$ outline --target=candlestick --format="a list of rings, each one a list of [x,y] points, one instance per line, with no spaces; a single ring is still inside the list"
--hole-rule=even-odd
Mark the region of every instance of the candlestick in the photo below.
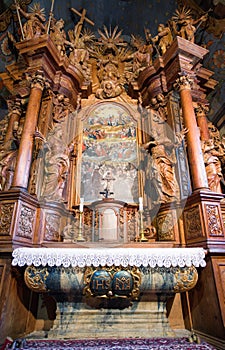
[[[79,224],[78,233],[77,242],[84,242],[85,240],[85,238],[83,236],[83,211],[80,211],[79,212]],[[80,204],[81,209],[83,210],[83,209]]]
[[[143,217],[143,210],[144,209],[140,210],[140,236],[139,241],[142,242],[148,242],[148,240],[145,236],[144,232]]]

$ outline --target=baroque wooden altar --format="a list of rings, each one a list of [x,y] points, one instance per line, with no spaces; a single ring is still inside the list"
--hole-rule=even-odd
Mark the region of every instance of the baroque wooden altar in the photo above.
[[[171,253],[170,249],[203,249],[207,251],[205,268],[201,269],[196,287],[178,290],[185,293],[167,302],[167,314],[174,307],[176,311],[168,316],[174,328],[185,328],[193,330],[215,344],[223,344],[225,317],[224,294],[225,239],[224,226],[224,196],[223,192],[224,146],[216,129],[207,119],[208,102],[206,97],[216,84],[212,72],[203,67],[202,62],[207,50],[186,37],[178,30],[178,17],[174,19],[174,31],[168,38],[169,27],[156,38],[153,45],[147,30],[145,43],[132,36],[130,43],[124,40],[118,28],[99,30],[99,37],[76,28],[66,34],[63,19],[50,19],[48,29],[36,21],[32,32],[28,32],[28,26],[22,27],[20,40],[10,40],[18,56],[0,76],[11,97],[8,103],[8,115],[1,121],[0,218],[1,282],[1,342],[8,335],[15,337],[27,335],[38,330],[49,331],[60,326],[59,309],[68,306],[66,323],[77,306],[58,300],[57,318],[55,314],[55,301],[42,291],[28,288],[24,281],[24,270],[22,266],[11,268],[12,254],[22,247],[51,251],[63,249],[74,249],[74,254],[84,249],[112,248],[116,252],[121,248],[143,250],[165,249],[165,254]],[[115,300],[110,303],[110,312],[118,315],[122,301]],[[161,311],[165,317],[166,335],[173,334],[166,318],[165,297]],[[129,335],[142,336],[141,330],[131,328]],[[96,308],[95,315],[106,316]],[[148,285],[151,275],[143,277]],[[109,336],[114,336],[117,328],[113,329]],[[10,322],[7,314],[14,314]],[[45,270],[46,275],[56,274]],[[130,311],[125,311],[128,321]],[[208,309],[209,299],[213,308]]]

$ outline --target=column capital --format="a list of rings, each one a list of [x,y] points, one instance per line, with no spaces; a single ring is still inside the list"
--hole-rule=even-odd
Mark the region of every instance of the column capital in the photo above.
[[[46,81],[46,79],[44,73],[42,70],[38,70],[34,73],[36,74],[33,76],[28,77],[29,81],[30,79],[31,84],[31,88],[37,88],[41,90],[42,92],[45,87]]]
[[[180,73],[179,74],[179,78],[177,78],[175,83],[174,84],[174,88],[179,91],[186,90],[191,90],[193,83],[193,77],[184,72]]]
[[[11,116],[13,114],[18,114],[20,116],[22,112],[22,106],[21,99],[17,98],[15,99],[11,99],[7,101],[8,109],[9,110],[8,115]]]
[[[209,105],[207,104],[198,103],[196,107],[195,106],[195,110],[196,118],[205,117],[206,117],[206,116],[209,111]]]

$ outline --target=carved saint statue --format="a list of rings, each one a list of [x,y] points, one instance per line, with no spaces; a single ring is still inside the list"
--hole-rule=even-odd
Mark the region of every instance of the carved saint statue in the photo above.
[[[55,22],[56,23],[52,26],[52,30],[50,32],[50,37],[51,37],[59,52],[61,56],[64,56],[66,53],[66,46],[69,46],[73,48],[73,44],[69,42],[66,38],[66,33],[64,30],[64,21],[62,18]]]
[[[173,29],[174,35],[177,35],[181,37],[194,43],[195,39],[195,35],[196,29],[195,25],[204,22],[208,19],[208,15],[207,13],[197,19],[193,19],[192,17],[191,10],[184,7],[181,9],[177,9],[173,17],[172,18],[170,23]]]
[[[30,8],[30,12],[25,12],[18,4],[16,5],[18,10],[27,20],[24,25],[23,27],[23,31],[24,39],[29,40],[27,39],[32,39],[33,37],[37,37],[45,33],[46,31],[45,22],[45,18],[44,9],[40,7],[40,3],[35,3],[32,8],[31,6]]]
[[[59,201],[63,202],[65,200],[64,196],[69,168],[69,159],[70,153],[73,147],[72,143],[67,146],[64,140],[63,135],[62,128],[59,123],[51,133],[50,133],[45,146],[47,150],[45,158],[44,181],[43,182],[42,197],[47,200],[54,201]]]
[[[176,179],[175,170],[176,159],[173,146],[171,142],[166,142],[158,144],[156,141],[151,141],[149,145],[149,152],[151,156],[148,166],[147,173],[148,183],[150,186],[150,198],[152,195],[153,203],[162,203],[171,202],[177,200],[179,196],[179,187]]]
[[[177,161],[176,160],[175,149],[180,145],[184,138],[184,136],[188,131],[184,129],[175,135],[175,141],[173,142],[165,136],[165,138],[161,137],[158,141],[154,140],[150,141],[143,145],[150,155],[150,157],[148,157],[148,161],[146,169],[146,176],[145,191],[148,196],[151,200],[153,204],[166,203],[175,201],[179,199],[179,186],[176,177],[175,166]]]
[[[223,152],[219,152],[219,151],[215,149],[213,138],[202,142],[202,147],[207,176],[208,182],[209,187],[211,191],[220,193],[222,192],[221,187],[221,181],[223,178],[221,164],[219,157],[223,155]]]
[[[170,46],[173,40],[173,38],[170,27],[163,24],[159,24],[158,27],[158,33],[155,37],[151,38],[152,42],[157,45],[158,45],[158,49],[160,54],[163,55],[167,50]]]
[[[15,121],[13,127],[12,134],[12,138],[10,139],[4,144],[0,147],[0,190],[5,191],[9,190],[11,186],[13,178],[14,171],[16,163],[16,161],[22,130],[22,128],[17,121]]]

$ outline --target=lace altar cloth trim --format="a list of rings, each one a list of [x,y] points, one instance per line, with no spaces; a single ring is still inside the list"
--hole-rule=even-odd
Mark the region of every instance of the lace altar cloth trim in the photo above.
[[[13,257],[12,266],[22,266],[26,265],[43,266],[49,265],[50,266],[76,267],[95,266],[93,267],[104,266],[120,266],[125,267],[130,266],[134,266],[138,267],[142,266],[146,267],[149,266],[153,268],[157,266],[162,267],[178,266],[181,267],[188,266],[202,267],[206,266],[205,257],[205,253],[203,248],[110,248],[112,249],[106,248],[76,248],[72,249],[68,248],[18,248],[13,251]]]

